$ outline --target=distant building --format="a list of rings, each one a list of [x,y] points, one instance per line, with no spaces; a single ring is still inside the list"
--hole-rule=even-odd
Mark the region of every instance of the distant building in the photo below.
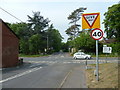
[[[19,62],[18,58],[19,50],[19,39],[15,33],[9,28],[5,22],[0,19],[0,67],[11,67],[16,66]]]
[[[116,39],[109,39],[103,38],[103,41],[102,39],[101,43],[106,44],[108,44],[116,42]]]

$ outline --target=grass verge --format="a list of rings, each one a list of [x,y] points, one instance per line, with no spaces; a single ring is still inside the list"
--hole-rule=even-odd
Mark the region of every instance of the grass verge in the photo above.
[[[29,55],[19,54],[19,57],[38,57],[47,56],[49,55]]]
[[[99,57],[118,57],[118,54],[99,54]],[[96,57],[96,55],[92,55],[92,57]]]
[[[99,64],[99,81],[96,81],[96,76],[95,78],[94,72],[95,68],[93,68],[86,70],[87,83],[87,87],[90,88],[118,88],[118,64],[116,63],[106,63],[102,64]],[[90,65],[90,67],[95,67],[95,65]]]

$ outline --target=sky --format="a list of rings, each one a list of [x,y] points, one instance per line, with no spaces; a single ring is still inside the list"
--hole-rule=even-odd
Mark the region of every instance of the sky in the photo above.
[[[33,16],[33,12],[40,11],[41,15],[45,18],[49,18],[50,22],[50,24],[53,24],[55,29],[58,29],[61,34],[64,38],[63,42],[66,42],[68,37],[68,35],[66,35],[65,30],[70,27],[69,21],[70,22],[67,18],[71,13],[72,12],[77,9],[81,7],[85,7],[88,9],[83,13],[95,13],[100,12],[100,18],[101,28],[104,32],[104,25],[102,23],[104,19],[104,13],[108,11],[108,7],[112,6],[113,5],[118,3],[120,1],[118,0],[0,0],[0,7],[7,11],[18,18],[24,22],[27,22],[28,18],[27,15],[32,16]],[[0,8],[0,18],[5,22],[13,23],[20,22],[20,21],[14,18],[2,10]],[[81,25],[81,20],[77,23]],[[80,29],[81,31],[81,28]]]

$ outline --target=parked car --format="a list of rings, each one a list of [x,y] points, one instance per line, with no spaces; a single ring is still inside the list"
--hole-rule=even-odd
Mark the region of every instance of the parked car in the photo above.
[[[91,55],[86,54],[83,52],[78,52],[74,54],[73,57],[75,59],[91,59]]]

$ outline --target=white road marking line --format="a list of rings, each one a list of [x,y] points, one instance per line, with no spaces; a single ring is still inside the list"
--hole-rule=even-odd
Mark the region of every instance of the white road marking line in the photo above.
[[[63,55],[60,57],[65,57]]]
[[[29,61],[27,62],[36,63],[47,63],[51,65],[59,62],[55,61]],[[70,63],[79,63],[86,62],[86,60],[69,60],[71,61],[67,61],[61,62],[65,64]],[[87,60],[87,62],[96,62],[96,60]],[[99,62],[106,62],[106,60],[99,60]],[[107,62],[111,62],[118,61],[118,60],[111,61],[107,60]]]
[[[67,63],[72,63],[70,62],[62,62],[66,64]]]
[[[38,70],[42,68],[43,67],[38,67],[40,68],[34,68],[30,70],[24,72],[16,75],[8,78],[0,81],[0,83],[7,82],[5,81],[11,80],[15,78],[17,78],[30,73]]]
[[[69,76],[72,72],[74,70],[70,70],[65,77],[61,83],[58,88],[62,88],[62,87]]]
[[[51,64],[52,63],[53,64],[58,62],[56,61],[29,61],[27,62],[36,63],[50,63]]]

